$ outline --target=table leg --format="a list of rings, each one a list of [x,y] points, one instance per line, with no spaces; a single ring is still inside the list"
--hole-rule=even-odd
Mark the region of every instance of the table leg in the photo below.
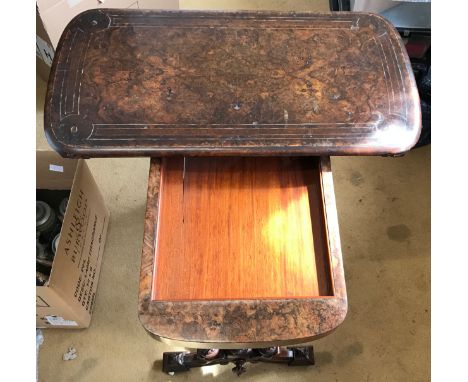
[[[279,347],[235,349],[199,349],[195,352],[167,352],[163,354],[163,372],[173,375],[175,372],[188,371],[194,367],[200,367],[218,364],[225,365],[233,362],[235,366],[232,370],[235,374],[240,375],[246,371],[245,363],[269,362],[272,363],[285,363],[290,366],[303,366],[314,365],[314,359],[313,346],[308,347]]]

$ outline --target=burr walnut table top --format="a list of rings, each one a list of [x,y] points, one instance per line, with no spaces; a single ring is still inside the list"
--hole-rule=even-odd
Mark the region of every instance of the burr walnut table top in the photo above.
[[[191,155],[345,155],[398,154],[414,146],[420,132],[420,112],[419,99],[410,63],[400,37],[391,24],[378,15],[350,12],[323,14],[306,13],[149,11],[122,9],[99,9],[80,13],[65,29],[56,50],[49,81],[45,107],[45,131],[50,144],[61,154],[68,157]]]
[[[347,302],[330,165],[328,157],[210,158],[174,158],[152,158],[150,171],[140,283],[139,316],[144,327],[158,339],[191,346],[227,348],[249,346],[255,347],[306,342],[329,333],[341,323],[346,315]]]

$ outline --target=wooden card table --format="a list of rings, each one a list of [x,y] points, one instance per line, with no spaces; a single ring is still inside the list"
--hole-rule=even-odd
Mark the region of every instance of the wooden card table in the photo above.
[[[164,353],[163,370],[170,373],[205,365],[234,363],[237,375],[245,371],[244,362],[286,362],[291,365],[313,364],[313,347],[293,347],[329,334],[343,322],[348,308],[330,159],[330,155],[398,155],[412,148],[421,133],[419,100],[411,67],[399,35],[383,17],[362,13],[313,14],[242,12],[179,12],[101,9],[84,12],[71,21],[63,33],[54,58],[45,107],[45,132],[53,148],[66,157],[151,156],[143,246],[138,310],[141,323],[152,336],[172,344],[198,348],[196,352]]]

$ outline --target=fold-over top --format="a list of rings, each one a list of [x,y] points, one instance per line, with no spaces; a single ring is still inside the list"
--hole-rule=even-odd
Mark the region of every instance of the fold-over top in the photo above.
[[[45,107],[45,131],[50,144],[64,157],[191,155],[372,155],[397,154],[408,150],[416,143],[421,129],[419,99],[410,63],[400,37],[391,24],[378,15],[363,13],[315,13],[150,11],[122,9],[88,10],[74,18],[64,31],[55,54],[49,81]]]

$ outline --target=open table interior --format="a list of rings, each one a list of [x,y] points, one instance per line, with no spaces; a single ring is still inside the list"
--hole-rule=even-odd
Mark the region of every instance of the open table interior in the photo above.
[[[188,300],[258,299],[316,297],[333,295],[327,237],[324,221],[318,158],[239,158],[202,158],[164,158],[162,162],[158,228],[156,242],[153,299],[163,301]]]
[[[302,343],[319,337],[335,329],[344,319],[347,309],[347,301],[330,162],[328,157],[277,157],[249,158],[152,158],[150,169],[140,284],[139,316],[142,323],[149,333],[162,340],[174,344],[187,344],[198,347],[236,348]]]

